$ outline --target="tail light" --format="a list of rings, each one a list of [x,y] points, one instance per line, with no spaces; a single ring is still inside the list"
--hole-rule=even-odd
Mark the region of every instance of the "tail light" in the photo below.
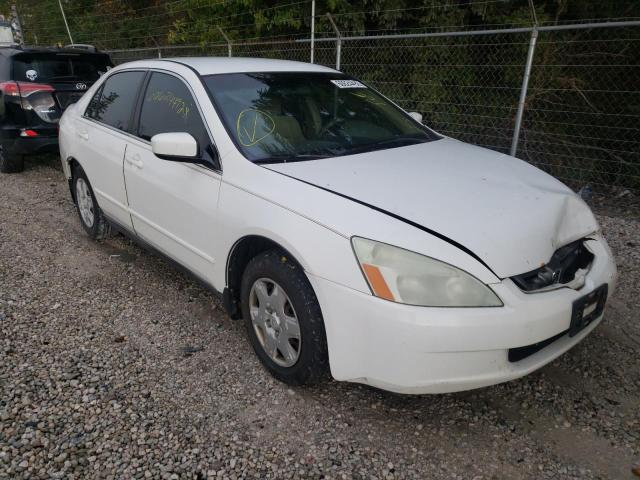
[[[51,85],[23,82],[2,82],[0,85],[0,91],[7,97],[15,97],[17,101],[19,99],[24,110],[31,110],[35,112],[39,118],[48,123],[58,123],[60,116],[60,112],[57,108],[53,94],[54,89]]]
[[[24,128],[20,130],[20,136],[23,137],[36,137],[39,135],[35,130],[29,129],[24,129]]]
[[[11,81],[0,83],[0,89],[5,95],[14,96],[19,96],[26,98],[35,93],[40,92],[47,92],[52,93],[54,90],[52,86],[44,84],[39,84],[24,82],[16,82]]]

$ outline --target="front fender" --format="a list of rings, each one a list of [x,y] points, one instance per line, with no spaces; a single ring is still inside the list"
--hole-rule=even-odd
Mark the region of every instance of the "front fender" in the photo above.
[[[221,186],[219,205],[220,224],[226,227],[221,233],[220,258],[216,263],[215,286],[221,290],[226,286],[226,261],[238,240],[247,236],[260,236],[277,243],[294,257],[306,272],[366,293],[370,291],[359,269],[349,238],[293,211],[234,185],[224,182]]]

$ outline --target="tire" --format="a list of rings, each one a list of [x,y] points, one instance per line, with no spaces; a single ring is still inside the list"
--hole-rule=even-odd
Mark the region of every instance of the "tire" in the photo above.
[[[111,229],[97,202],[89,181],[85,173],[78,165],[73,172],[73,193],[81,223],[84,229],[89,236],[96,240],[101,240],[109,236]]]
[[[0,145],[0,172],[5,173],[18,173],[24,171],[24,157],[21,155],[12,154],[7,151],[8,150],[5,145]]]
[[[319,303],[307,278],[300,266],[285,254],[277,250],[271,250],[260,254],[251,260],[244,271],[241,284],[241,306],[249,340],[255,352],[268,371],[277,379],[289,385],[299,385],[315,383],[328,375],[328,358],[325,328]],[[296,330],[291,318],[297,319],[298,337],[296,342]],[[274,354],[270,354],[269,350],[273,352],[274,342],[277,347]]]

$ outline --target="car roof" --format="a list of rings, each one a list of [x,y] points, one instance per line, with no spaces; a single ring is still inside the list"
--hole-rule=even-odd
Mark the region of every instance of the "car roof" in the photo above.
[[[0,55],[9,57],[17,54],[24,53],[67,53],[91,55],[99,55],[103,56],[108,54],[99,51],[93,52],[82,49],[75,48],[43,47],[35,47],[15,45],[8,46],[0,46]]]
[[[175,62],[183,64],[195,70],[201,75],[207,75],[227,73],[260,72],[276,72],[280,71],[291,72],[336,72],[335,70],[321,65],[317,65],[303,62],[259,58],[227,57],[177,57],[173,58],[166,58],[159,60],[152,60],[131,62],[131,66],[152,67],[157,67],[168,62]]]

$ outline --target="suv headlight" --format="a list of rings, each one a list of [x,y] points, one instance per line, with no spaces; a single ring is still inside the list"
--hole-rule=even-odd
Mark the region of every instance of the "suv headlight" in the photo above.
[[[352,237],[352,244],[358,261],[372,292],[375,296],[399,303],[422,306],[441,307],[495,307],[503,305],[501,301],[489,287],[471,275],[446,263],[394,246],[358,237]]]

